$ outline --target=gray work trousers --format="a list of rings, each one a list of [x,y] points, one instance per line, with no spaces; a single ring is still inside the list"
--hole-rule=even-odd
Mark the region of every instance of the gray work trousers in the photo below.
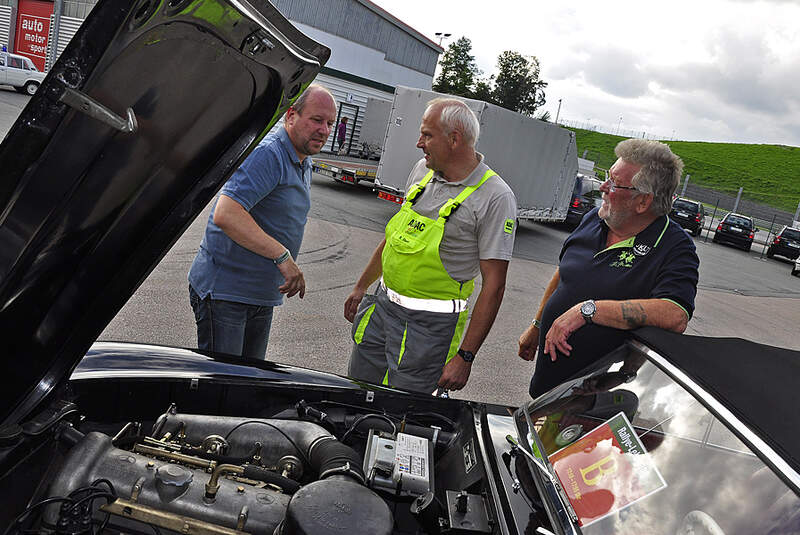
[[[416,392],[431,393],[435,390],[444,366],[457,351],[462,337],[468,314],[467,310],[460,313],[444,313],[410,310],[390,301],[383,286],[379,285],[376,294],[366,294],[353,321],[352,336],[354,343],[348,367],[348,375],[353,378],[373,383]]]

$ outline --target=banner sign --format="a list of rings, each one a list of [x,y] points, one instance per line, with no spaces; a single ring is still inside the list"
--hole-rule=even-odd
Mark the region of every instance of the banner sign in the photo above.
[[[572,506],[579,518],[580,525],[585,526],[630,505],[643,498],[666,487],[666,483],[624,413],[620,413],[598,426],[576,441],[548,457]]]
[[[29,57],[40,71],[44,71],[50,27],[50,18],[53,13],[53,3],[39,0],[19,0],[15,47],[15,53]]]

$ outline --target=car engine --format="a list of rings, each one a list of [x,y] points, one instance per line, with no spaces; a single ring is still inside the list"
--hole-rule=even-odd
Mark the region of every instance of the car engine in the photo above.
[[[393,516],[386,503],[368,487],[361,456],[352,448],[342,443],[321,426],[308,421],[210,416],[178,413],[174,406],[157,420],[151,433],[142,436],[140,424],[128,423],[114,438],[96,431],[83,435],[75,429],[64,435],[75,442],[47,493],[52,497],[73,497],[60,504],[47,505],[43,525],[52,527],[56,533],[79,533],[90,528],[93,516],[99,515],[118,526],[138,531],[148,524],[179,533],[243,533],[287,535],[321,533],[358,533],[387,534],[392,532]],[[94,508],[93,502],[106,502]]]
[[[402,501],[404,513],[416,527],[409,532],[437,532],[445,514],[434,497],[433,460],[437,443],[443,450],[456,439],[456,434],[440,428],[395,421],[381,414],[347,411],[331,417],[302,403],[269,418],[255,418],[181,413],[173,403],[145,432],[140,422],[127,422],[112,436],[96,429],[83,433],[70,423],[63,422],[59,441],[68,448],[49,479],[42,510],[40,529],[54,534],[129,533],[255,534],[286,535],[342,533],[386,534],[398,533],[395,507]],[[299,413],[315,417],[298,418]]]

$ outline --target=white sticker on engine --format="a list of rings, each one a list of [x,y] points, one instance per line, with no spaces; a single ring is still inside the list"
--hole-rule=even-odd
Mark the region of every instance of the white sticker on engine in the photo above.
[[[407,435],[399,432],[397,437],[396,462],[397,470],[418,477],[427,478],[427,467],[428,447],[427,440],[423,438]]]

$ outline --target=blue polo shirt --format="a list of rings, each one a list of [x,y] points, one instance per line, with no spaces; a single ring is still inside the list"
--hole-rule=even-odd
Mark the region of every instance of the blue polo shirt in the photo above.
[[[573,306],[588,299],[601,300],[619,300],[657,298],[666,299],[680,306],[690,319],[693,313],[698,277],[699,261],[693,241],[681,227],[665,216],[659,217],[636,236],[607,247],[608,226],[599,217],[597,207],[584,217],[580,225],[565,241],[560,254],[559,270],[560,282],[543,310],[536,368],[529,393],[534,397],[576,374],[595,360],[621,345],[627,337],[627,331],[592,324],[581,327],[567,340],[573,348],[569,357],[559,354],[556,362],[552,362],[549,355],[543,355],[545,335],[556,318]]]
[[[301,163],[285,129],[280,128],[264,138],[225,184],[220,192],[241,204],[264,231],[286,247],[295,259],[298,255],[310,206],[311,158],[307,158]],[[277,288],[286,281],[271,259],[263,257],[239,245],[229,238],[213,221],[218,196],[208,220],[204,237],[190,270],[188,277],[190,284],[201,298],[209,296],[213,299],[231,301],[260,306],[276,306],[282,304],[284,298]]]

